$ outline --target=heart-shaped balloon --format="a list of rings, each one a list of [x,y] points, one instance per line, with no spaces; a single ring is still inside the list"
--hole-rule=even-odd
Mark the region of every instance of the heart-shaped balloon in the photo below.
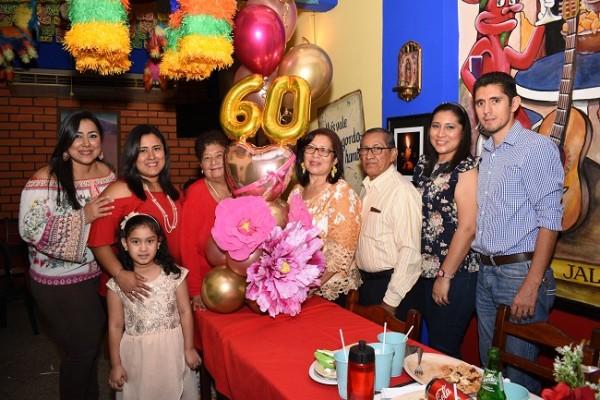
[[[257,147],[245,142],[234,142],[225,150],[225,169],[227,181],[235,197],[250,195],[263,197],[267,201],[275,200],[284,192],[290,181],[295,159],[293,151],[287,147],[278,145],[272,145],[261,147]]]

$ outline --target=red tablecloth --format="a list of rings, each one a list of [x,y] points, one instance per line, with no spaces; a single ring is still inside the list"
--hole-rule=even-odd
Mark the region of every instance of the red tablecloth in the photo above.
[[[195,316],[201,333],[201,340],[204,357],[203,361],[216,383],[216,390],[231,399],[256,400],[307,399],[314,400],[339,399],[336,385],[321,385],[310,378],[308,372],[314,360],[314,350],[319,349],[336,349],[341,347],[339,328],[343,330],[345,341],[347,345],[363,339],[369,342],[377,342],[377,334],[383,331],[382,327],[319,297],[314,296],[303,304],[301,313],[294,317],[279,315],[274,318],[256,314],[247,307],[230,314],[220,314],[209,311],[197,311]],[[399,378],[392,378],[391,386],[409,381],[410,377],[404,372]]]

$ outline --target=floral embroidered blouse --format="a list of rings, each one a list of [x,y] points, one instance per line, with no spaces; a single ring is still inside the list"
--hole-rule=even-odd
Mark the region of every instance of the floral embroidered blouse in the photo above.
[[[321,238],[324,242],[323,253],[326,258],[326,270],[336,273],[315,293],[329,300],[334,300],[342,293],[347,294],[350,289],[356,289],[362,283],[358,269],[354,259],[360,229],[361,199],[347,182],[341,179],[335,184],[330,186],[318,195],[309,200],[304,201],[313,218],[313,223],[321,229]],[[304,188],[300,185],[296,185],[290,193],[288,200],[296,193],[302,195]]]
[[[451,241],[458,225],[458,215],[455,197],[455,191],[458,180],[459,174],[477,167],[480,161],[470,156],[459,163],[452,172],[440,173],[449,163],[436,164],[429,178],[423,175],[425,164],[427,160],[426,155],[422,155],[415,169],[414,179],[417,189],[422,197],[423,204],[422,208],[423,218],[421,241],[422,263],[422,271],[421,276],[425,278],[435,278],[439,269],[448,253]],[[470,272],[478,271],[479,265],[475,252],[470,250],[460,268]]]
[[[91,279],[100,275],[101,271],[91,251],[87,246],[87,241],[90,230],[90,224],[86,223],[83,208],[75,210],[66,202],[62,204],[57,203],[58,182],[54,179],[40,179],[32,178],[26,184],[21,195],[19,219],[19,229],[21,237],[28,243],[29,250],[30,276],[37,282],[49,285],[62,285],[71,284]],[[112,172],[107,176],[74,182],[78,200],[82,206],[98,195],[112,182],[116,180],[116,176]]]

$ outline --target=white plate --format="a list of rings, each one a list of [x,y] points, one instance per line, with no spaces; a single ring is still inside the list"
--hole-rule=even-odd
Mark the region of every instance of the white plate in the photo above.
[[[427,384],[431,379],[440,377],[443,375],[441,370],[444,365],[449,365],[453,366],[461,364],[471,365],[463,361],[446,355],[430,353],[423,353],[422,361],[421,365],[423,370],[423,375],[416,375],[414,371],[418,363],[417,352],[406,357],[404,361],[404,370],[416,381],[422,384]],[[472,366],[481,374],[483,372],[481,368]],[[461,389],[459,384],[459,389]]]
[[[330,379],[320,376],[315,370],[315,366],[318,362],[315,360],[311,365],[309,368],[309,374],[310,378],[319,383],[327,385],[337,385],[337,381],[334,377],[334,379]]]

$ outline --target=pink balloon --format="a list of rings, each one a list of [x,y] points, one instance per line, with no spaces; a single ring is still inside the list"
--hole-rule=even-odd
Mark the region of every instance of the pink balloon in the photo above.
[[[260,110],[263,110],[266,98],[266,94],[272,82],[277,76],[278,69],[276,68],[274,72],[267,77],[263,77],[264,82],[264,86],[259,91],[246,95],[242,100],[246,101],[250,101],[256,104]],[[253,74],[253,72],[243,65],[241,65],[236,72],[233,79],[234,84],[246,77]]]
[[[282,22],[280,18],[272,8],[262,5],[248,5],[238,13],[235,19],[235,26],[233,31],[234,39],[234,51],[236,56],[240,61],[244,65],[253,72],[266,76],[270,75],[277,67],[283,56],[285,49],[285,30]]]
[[[286,43],[291,38],[296,28],[297,16],[297,8],[294,0],[248,0],[247,5],[264,5],[273,9],[279,16],[284,26],[285,32],[285,37]]]

